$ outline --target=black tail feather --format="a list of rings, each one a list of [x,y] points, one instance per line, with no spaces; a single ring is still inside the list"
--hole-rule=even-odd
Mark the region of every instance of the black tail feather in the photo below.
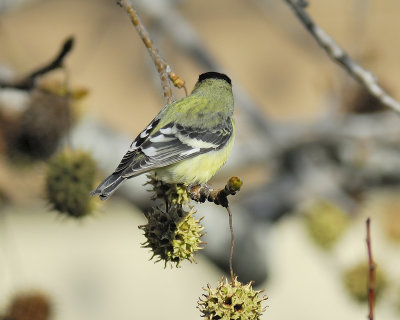
[[[100,183],[98,187],[89,194],[92,196],[99,195],[100,199],[102,200],[106,200],[119,186],[126,178],[122,177],[120,173],[115,173],[104,179],[104,181]]]

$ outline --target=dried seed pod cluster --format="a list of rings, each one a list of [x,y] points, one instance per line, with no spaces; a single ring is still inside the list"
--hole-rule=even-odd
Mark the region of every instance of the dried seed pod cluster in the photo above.
[[[70,113],[70,104],[68,98],[40,90],[35,90],[31,95],[29,104],[26,109],[19,115],[11,118],[4,114],[0,115],[0,122],[4,125],[1,131],[5,139],[5,148],[7,153],[12,159],[16,159],[20,161],[28,160],[47,159],[56,151],[60,141],[71,127],[72,122]]]

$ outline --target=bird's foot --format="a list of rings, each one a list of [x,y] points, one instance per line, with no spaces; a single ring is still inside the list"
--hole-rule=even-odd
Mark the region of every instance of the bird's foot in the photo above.
[[[190,198],[195,201],[204,203],[208,198],[210,194],[213,190],[212,187],[207,184],[189,184],[186,189],[188,193]]]

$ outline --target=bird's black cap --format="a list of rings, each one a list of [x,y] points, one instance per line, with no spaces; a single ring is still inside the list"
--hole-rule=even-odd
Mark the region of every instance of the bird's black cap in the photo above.
[[[205,72],[207,73],[200,74],[198,80],[198,82],[200,82],[207,79],[220,79],[224,80],[230,84],[231,86],[231,79],[226,75],[221,73],[215,72]]]

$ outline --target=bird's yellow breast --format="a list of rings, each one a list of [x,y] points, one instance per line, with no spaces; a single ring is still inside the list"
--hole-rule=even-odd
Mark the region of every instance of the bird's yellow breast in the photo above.
[[[232,149],[234,140],[233,134],[230,140],[225,147],[220,150],[209,152],[165,167],[154,170],[156,177],[167,183],[184,183],[188,185],[192,183],[197,183],[202,184],[211,179],[227,160]]]

